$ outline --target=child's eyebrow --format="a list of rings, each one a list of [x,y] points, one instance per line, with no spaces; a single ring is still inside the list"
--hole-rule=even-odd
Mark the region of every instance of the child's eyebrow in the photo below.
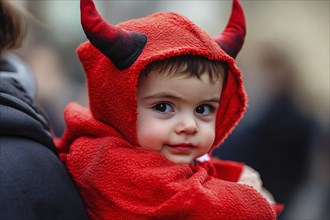
[[[220,99],[218,98],[210,98],[212,99],[207,99],[204,101],[209,102],[220,103]]]
[[[162,93],[158,93],[148,96],[142,98],[143,100],[150,99],[154,99],[165,98],[178,100],[183,98],[180,97],[172,94],[166,93],[160,92]]]
[[[177,100],[184,99],[180,97],[172,94],[166,93],[157,93],[149,96],[147,96],[142,98],[142,100],[155,99],[163,99],[161,98],[170,99]],[[220,102],[220,98],[216,97],[212,98],[203,100],[203,102],[211,102],[219,104],[218,103]]]

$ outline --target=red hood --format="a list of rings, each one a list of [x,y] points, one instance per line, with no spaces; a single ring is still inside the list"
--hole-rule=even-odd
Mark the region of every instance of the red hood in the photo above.
[[[136,131],[137,111],[136,88],[139,75],[142,69],[150,63],[156,60],[161,60],[169,57],[189,54],[203,56],[211,60],[225,61],[228,65],[228,80],[226,85],[223,89],[220,103],[220,107],[217,113],[216,132],[216,138],[211,151],[222,143],[238,122],[246,108],[246,94],[242,84],[241,73],[235,63],[235,60],[223,51],[217,43],[204,31],[180,14],[174,13],[157,13],[150,16],[121,23],[116,26],[127,30],[134,31],[144,34],[147,38],[147,43],[142,52],[135,62],[128,68],[120,71],[112,62],[88,41],[80,45],[77,51],[87,77],[90,104],[89,106],[93,116],[98,120],[113,127],[128,140],[131,144],[136,145],[137,141]]]

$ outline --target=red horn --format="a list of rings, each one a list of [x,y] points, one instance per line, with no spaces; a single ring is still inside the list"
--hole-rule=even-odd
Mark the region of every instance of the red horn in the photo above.
[[[119,69],[122,70],[130,67],[140,55],[147,42],[147,37],[143,34],[137,32],[129,31],[123,29],[118,27],[113,26],[103,19],[97,11],[95,6],[92,0],[80,0],[81,19],[81,23],[84,31],[91,44],[97,48],[101,52],[110,59],[115,66]]]
[[[233,1],[232,12],[229,21],[225,29],[215,40],[224,51],[229,55],[234,58],[235,58],[242,47],[243,45],[246,32],[246,26],[244,14],[242,7],[238,1],[239,0],[235,0]]]

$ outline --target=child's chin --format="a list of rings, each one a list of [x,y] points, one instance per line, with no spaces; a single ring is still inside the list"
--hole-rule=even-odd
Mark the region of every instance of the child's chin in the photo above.
[[[186,156],[172,156],[174,157],[166,158],[177,164],[190,164],[192,161],[194,159]]]

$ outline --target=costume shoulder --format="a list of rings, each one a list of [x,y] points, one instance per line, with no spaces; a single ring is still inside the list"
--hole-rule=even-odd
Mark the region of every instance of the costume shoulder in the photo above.
[[[218,178],[224,180],[233,182],[237,182],[238,181],[243,169],[244,165],[244,163],[237,162],[235,161],[221,160],[217,158],[213,157],[212,158],[208,155],[204,155],[204,156],[198,159],[197,162],[197,166],[205,168],[210,175],[216,178]]]

